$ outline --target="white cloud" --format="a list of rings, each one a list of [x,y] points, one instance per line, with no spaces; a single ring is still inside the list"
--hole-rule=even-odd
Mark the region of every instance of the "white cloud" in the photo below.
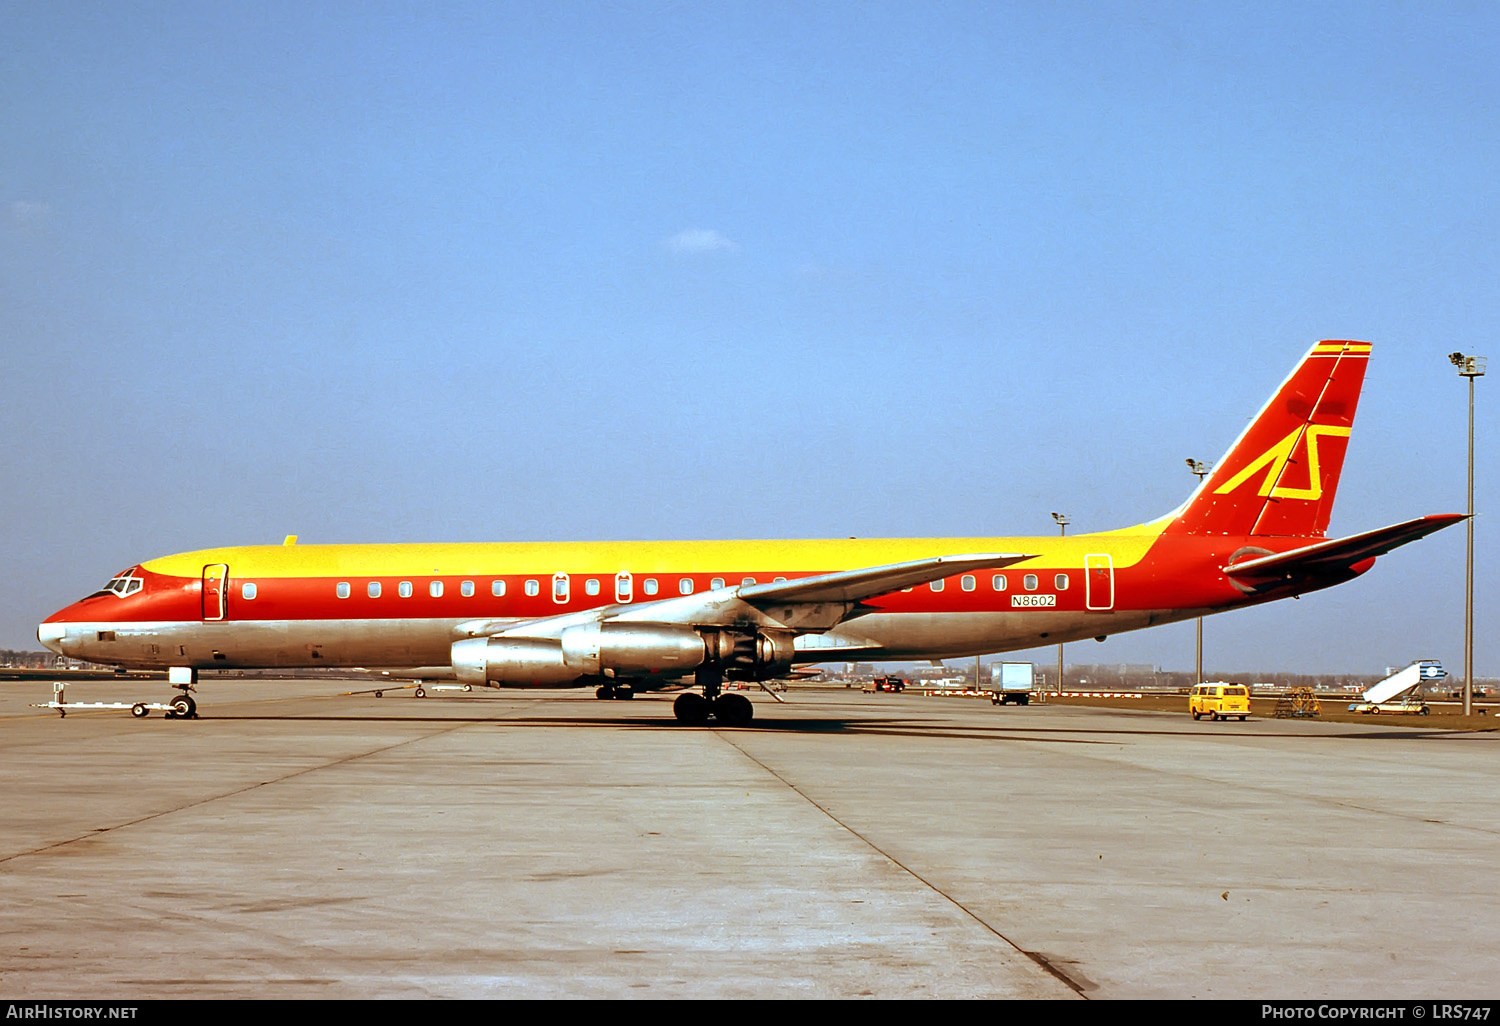
[[[739,249],[737,244],[716,230],[692,228],[680,232],[665,241],[665,245],[674,252],[688,254],[729,251]]]

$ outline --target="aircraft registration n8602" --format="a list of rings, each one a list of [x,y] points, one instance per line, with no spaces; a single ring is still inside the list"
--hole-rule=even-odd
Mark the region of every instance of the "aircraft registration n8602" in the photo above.
[[[723,681],[764,681],[791,673],[796,665],[836,660],[938,659],[1008,651],[1117,633],[1281,599],[1343,583],[1367,571],[1379,555],[1465,519],[1461,514],[1430,515],[1330,541],[1326,532],[1371,346],[1358,341],[1322,341],[1312,348],[1183,505],[1158,519],[1118,530],[1073,536],[662,542],[297,545],[230,547],[169,556],[131,566],[98,591],[47,618],[38,628],[40,642],[59,654],[126,668],[169,669],[183,711],[196,708],[190,693],[201,669],[352,667],[422,668],[425,676],[496,687],[594,687],[602,699],[686,684],[673,709],[684,723],[747,724],[754,712],[747,697],[722,691]]]

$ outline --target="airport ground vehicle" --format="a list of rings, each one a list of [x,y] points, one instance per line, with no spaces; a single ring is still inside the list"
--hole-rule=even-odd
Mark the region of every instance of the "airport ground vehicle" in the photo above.
[[[991,677],[989,685],[985,690],[989,690],[992,703],[996,705],[1014,703],[1020,705],[1028,705],[1034,688],[1034,666],[1028,662],[1002,662],[991,665]]]
[[[957,658],[1078,641],[1282,599],[1340,584],[1369,571],[1378,556],[1466,519],[1462,514],[1430,515],[1330,540],[1326,531],[1371,347],[1360,341],[1322,341],[1312,347],[1181,507],[1147,522],[1116,530],[1065,536],[793,540],[336,545],[240,546],[189,552],[138,563],[38,625],[38,639],[53,652],[110,666],[165,670],[188,704],[201,669],[390,668],[404,677],[494,687],[593,687],[601,698],[692,683],[673,704],[680,723],[744,725],[754,716],[749,699],[723,690],[725,680],[764,683],[785,676],[798,664]],[[746,481],[730,461],[725,487]]]
[[[1214,720],[1227,719],[1236,715],[1241,722],[1245,720],[1250,711],[1248,686],[1222,682],[1195,685],[1190,692],[1189,710],[1194,720],[1207,716]]]
[[[1423,686],[1429,682],[1437,682],[1448,676],[1438,659],[1425,659],[1416,661],[1394,672],[1364,692],[1360,702],[1349,705],[1349,711],[1367,714],[1389,713],[1415,715],[1427,715],[1431,712],[1420,694]]]

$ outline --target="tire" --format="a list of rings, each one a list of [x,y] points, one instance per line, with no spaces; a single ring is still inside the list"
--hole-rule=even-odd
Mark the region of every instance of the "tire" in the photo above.
[[[136,718],[144,718],[150,713],[144,703],[135,703],[131,709],[131,715]]]
[[[188,718],[193,710],[191,700],[185,695],[180,695],[169,702],[173,716],[177,718]]]
[[[745,696],[738,694],[724,694],[713,701],[713,714],[721,724],[735,727],[748,725],[752,721],[754,712],[753,704]]]
[[[674,702],[674,714],[679,722],[686,725],[695,726],[706,723],[710,712],[710,703],[702,696],[693,692],[683,692]]]
[[[422,687],[418,686],[415,690],[414,697],[420,699],[426,697],[426,690]]]

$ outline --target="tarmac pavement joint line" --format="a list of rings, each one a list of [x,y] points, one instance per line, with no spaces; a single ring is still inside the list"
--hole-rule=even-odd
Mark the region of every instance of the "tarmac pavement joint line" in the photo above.
[[[980,926],[1071,989],[1080,997],[1088,999],[1084,986],[1057,967],[1045,956],[1040,953],[1025,950],[954,897],[900,861],[813,799],[784,776],[737,744],[732,737],[721,731],[715,731],[716,735],[737,750],[746,758],[776,779],[841,828],[927,888],[940,896]]]
[[[247,793],[262,787],[285,782],[307,774],[328,769],[459,730],[473,724],[462,722],[442,730],[437,730],[387,745],[290,772],[283,775],[191,801],[109,826],[93,828],[83,834],[36,848],[0,856],[0,865],[25,857],[44,853],[121,829],[150,821],[227,798]]]

